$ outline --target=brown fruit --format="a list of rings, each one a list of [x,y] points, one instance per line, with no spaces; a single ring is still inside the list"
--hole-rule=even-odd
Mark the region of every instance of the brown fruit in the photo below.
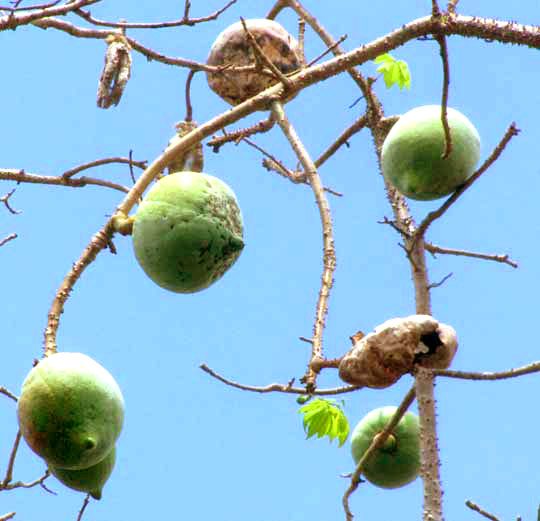
[[[302,59],[297,41],[278,23],[272,20],[262,19],[245,20],[248,29],[255,39],[265,55],[284,75],[298,70],[302,64]],[[240,73],[228,70],[224,70],[218,73],[207,73],[207,80],[210,88],[226,101],[233,105],[239,104],[279,82],[273,75],[257,71]],[[220,33],[212,46],[207,62],[209,66],[245,66],[257,64],[254,51],[241,22],[236,22]]]

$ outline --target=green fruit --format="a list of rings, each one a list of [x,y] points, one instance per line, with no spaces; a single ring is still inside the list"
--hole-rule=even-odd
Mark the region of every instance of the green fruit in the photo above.
[[[451,108],[447,108],[447,117],[451,135],[452,151],[447,159],[442,158],[445,148],[445,137],[441,117],[441,107],[436,105],[417,107],[401,116],[387,135],[382,148],[381,164],[384,177],[403,194],[411,199],[422,200],[433,200],[451,194],[473,174],[480,155],[480,137],[472,123],[461,113]]]
[[[120,389],[109,372],[91,358],[81,353],[56,353],[41,360],[30,372],[24,381],[17,411],[20,430],[30,448],[54,467],[68,469],[82,469],[97,464],[111,451],[122,429],[124,414],[124,402]]]
[[[420,470],[419,419],[414,413],[407,412],[400,421],[381,447],[374,452],[363,467],[363,474],[368,481],[377,486],[384,488],[398,488],[415,480]],[[351,437],[353,459],[357,464],[372,442],[375,436],[383,430],[391,419],[397,408],[392,406],[388,406],[370,411],[356,426]]]
[[[95,499],[99,500],[102,496],[102,489],[112,472],[115,462],[116,450],[114,448],[97,464],[85,469],[75,470],[62,469],[49,465],[49,471],[60,481],[68,487],[75,490],[89,493]]]
[[[179,293],[192,293],[206,288],[223,276],[238,258],[243,248],[243,220],[234,192],[223,182],[215,177],[201,173],[187,171],[174,173],[160,179],[149,191],[139,207],[135,217],[133,232],[134,251],[138,262],[148,276],[161,287]]]

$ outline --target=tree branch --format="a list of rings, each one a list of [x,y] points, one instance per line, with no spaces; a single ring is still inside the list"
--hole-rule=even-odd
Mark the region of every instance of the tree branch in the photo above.
[[[200,368],[211,376],[225,384],[238,389],[260,393],[278,392],[303,395],[308,393],[306,388],[293,388],[294,378],[287,384],[282,384],[274,383],[263,387],[257,386],[251,386],[237,383],[227,379],[210,369],[206,364],[201,364]],[[309,392],[310,394],[318,396],[331,395],[336,395],[351,392],[359,389],[362,387],[354,386],[347,386],[345,387],[316,390]]]
[[[45,7],[35,12],[15,15],[13,11],[9,15],[0,17],[0,31],[7,29],[14,29],[19,26],[29,24],[37,21],[41,19],[60,15],[64,15],[81,7],[97,3],[101,0],[77,0],[70,2],[68,2],[60,6]]]
[[[129,28],[144,29],[167,28],[185,25],[192,26],[201,23],[217,19],[217,17],[234,4],[238,0],[230,0],[226,5],[212,14],[204,17],[196,18],[189,18],[187,12],[181,19],[167,22],[149,23],[116,22],[110,22],[97,19],[91,16],[91,13],[80,9],[75,10],[75,14],[76,14],[90,23],[96,26],[102,26],[114,28]]]
[[[325,323],[325,318],[328,308],[328,299],[333,283],[333,276],[336,265],[335,251],[331,218],[329,205],[324,193],[323,186],[315,165],[305,148],[291,123],[287,119],[281,102],[275,101],[272,105],[272,114],[288,140],[302,165],[314,193],[322,223],[323,241],[323,263],[324,267],[316,312],[313,334],[312,355],[308,370],[302,381],[309,391],[315,389],[317,372],[312,369],[312,362],[323,358],[322,339]]]

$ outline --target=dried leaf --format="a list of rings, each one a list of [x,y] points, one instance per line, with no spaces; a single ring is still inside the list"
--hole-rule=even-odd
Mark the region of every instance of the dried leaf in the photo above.
[[[99,81],[97,97],[97,105],[101,108],[108,108],[112,105],[117,105],[119,102],[125,87],[130,77],[131,65],[130,45],[122,33],[109,35],[106,39],[108,46],[105,57],[105,64]]]

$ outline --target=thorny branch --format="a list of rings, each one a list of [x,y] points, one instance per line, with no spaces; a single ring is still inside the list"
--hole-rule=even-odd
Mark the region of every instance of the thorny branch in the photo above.
[[[420,421],[420,432],[421,472],[424,488],[424,521],[443,521],[442,504],[442,493],[439,467],[438,446],[436,431],[436,418],[434,390],[435,381],[433,371],[417,366],[414,371],[417,401]]]
[[[309,392],[315,389],[317,372],[313,368],[312,363],[323,357],[322,338],[325,325],[325,317],[327,313],[329,294],[333,284],[333,279],[336,263],[332,224],[329,205],[324,193],[323,186],[316,167],[292,125],[288,120],[283,109],[281,102],[275,101],[272,105],[272,114],[285,135],[303,167],[305,173],[313,190],[319,211],[322,224],[323,240],[323,262],[324,266],[319,297],[317,304],[315,321],[313,333],[312,354],[308,370],[302,380]]]
[[[364,92],[370,108],[369,122],[379,150],[381,142],[376,135],[383,127],[375,128],[382,120],[382,110],[378,110],[377,103],[366,81],[353,68],[397,47],[412,39],[430,34],[453,34],[516,43],[538,48],[540,41],[540,31],[535,27],[497,21],[453,15],[443,23],[430,17],[417,20],[378,40],[348,53],[342,53],[337,45],[312,17],[308,15],[299,3],[293,0],[280,0],[271,12],[275,16],[282,7],[290,6],[313,27],[338,57],[318,66],[310,67],[289,79],[289,89],[299,90],[345,70],[349,72]],[[164,167],[168,158],[191,146],[210,134],[254,111],[267,106],[269,102],[283,95],[283,87],[278,85],[201,126],[183,138],[150,165],[118,208],[119,212],[128,212],[150,182]],[[93,261],[99,251],[111,245],[110,240],[114,232],[110,220],[102,230],[95,235],[90,244],[67,277],[59,291],[51,309],[46,335],[46,352],[54,352],[55,335],[63,305],[73,285],[86,265]],[[422,240],[423,231],[415,230],[404,201],[387,187],[389,198],[397,216],[397,222],[410,232],[416,232],[415,241],[408,250],[417,289],[417,308],[424,310],[418,312],[429,312],[429,299],[418,299],[419,292],[428,294],[427,274],[422,271],[422,256],[424,248]],[[14,18],[17,25],[30,22],[42,28],[53,27],[77,36],[96,38],[105,38],[111,32],[87,30],[50,18],[51,12],[46,20],[11,16],[0,18],[0,29],[11,28]],[[198,70],[209,70],[204,65],[185,60],[171,59],[145,48],[133,40],[129,40],[131,47],[153,59]],[[70,2],[68,12],[75,6],[90,5],[98,0]],[[449,11],[451,3],[454,8],[457,2],[449,2]],[[312,169],[304,167],[307,173]]]

